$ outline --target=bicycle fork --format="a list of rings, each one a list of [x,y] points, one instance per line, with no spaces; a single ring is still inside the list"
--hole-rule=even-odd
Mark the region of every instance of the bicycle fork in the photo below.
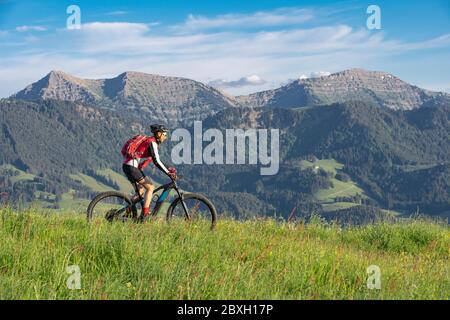
[[[188,209],[184,201],[183,193],[181,193],[178,189],[177,187],[176,190],[176,191],[181,201],[182,205],[186,218],[186,219],[190,221],[191,220]]]

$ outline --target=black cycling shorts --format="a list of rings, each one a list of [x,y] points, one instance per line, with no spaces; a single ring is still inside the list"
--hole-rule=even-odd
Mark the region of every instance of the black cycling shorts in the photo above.
[[[146,177],[142,170],[139,169],[133,166],[127,164],[123,164],[122,168],[128,180],[133,184],[134,184]]]

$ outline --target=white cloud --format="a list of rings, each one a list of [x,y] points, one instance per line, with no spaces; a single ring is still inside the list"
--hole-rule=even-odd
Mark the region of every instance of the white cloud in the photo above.
[[[450,34],[445,34],[438,37],[420,42],[414,43],[407,43],[391,42],[394,44],[393,47],[394,49],[403,50],[416,50],[425,49],[436,48],[445,47],[450,45]]]
[[[424,83],[418,86],[420,87],[428,90],[446,93],[449,94],[450,94],[450,88],[448,83],[430,82],[432,83]],[[425,79],[424,79],[425,81],[427,80]]]
[[[450,34],[420,42],[406,42],[385,39],[383,32],[368,31],[364,28],[356,29],[344,24],[319,26],[306,28],[295,24],[300,20],[286,12],[274,10],[273,12],[225,15],[204,20],[193,17],[186,21],[191,23],[191,30],[183,35],[169,26],[154,32],[151,23],[113,22],[95,22],[83,24],[80,30],[59,29],[54,33],[46,33],[32,44],[24,42],[15,45],[13,54],[0,53],[0,96],[7,96],[40,78],[53,69],[63,70],[77,76],[91,78],[112,77],[124,71],[132,70],[165,75],[185,77],[227,88],[231,94],[243,94],[268,89],[304,74],[312,77],[355,67],[387,71],[373,66],[384,66],[390,57],[417,50],[444,47],[450,45]],[[279,28],[270,30],[233,28],[221,32],[213,29],[228,22],[230,26],[238,26],[241,17],[247,23],[253,22],[254,26],[294,24],[286,29]],[[3,49],[6,45],[4,40],[0,45]],[[316,70],[329,70],[322,73]],[[241,75],[258,75],[246,77]]]
[[[149,29],[149,25],[142,23],[118,22],[93,22],[91,23],[87,23],[83,24],[81,29],[90,32],[95,32],[99,33],[106,32],[114,34],[112,35],[123,34],[141,34],[147,32]]]
[[[281,8],[271,11],[261,11],[248,14],[229,14],[221,15],[211,18],[201,16],[189,15],[184,24],[173,27],[180,31],[185,31],[202,30],[220,28],[230,28],[239,27],[250,28],[264,26],[272,26],[293,25],[302,23],[313,19],[313,14],[311,10],[298,8]]]
[[[303,80],[311,78],[316,78],[329,76],[331,73],[332,72],[324,71],[313,71],[308,76],[304,74],[297,78],[290,78],[284,81],[280,82],[280,86],[284,86],[289,84],[297,80]]]
[[[117,16],[121,15],[125,15],[128,14],[128,11],[118,10],[116,11],[111,11],[106,13],[106,15]]]
[[[315,72],[311,72],[310,74],[310,78],[316,78],[329,76],[331,73],[327,71],[319,71]]]
[[[262,85],[266,83],[266,81],[262,79],[257,75],[250,75],[252,76],[241,77],[241,78],[237,80],[229,81],[222,79],[218,79],[208,82],[209,85],[218,88],[237,88],[247,86],[258,86]]]
[[[274,83],[275,86],[279,87],[288,85],[299,79],[302,79],[302,77],[306,77],[305,78],[307,77],[303,75],[299,78],[290,78],[284,81],[282,81],[278,83]]]
[[[32,26],[22,25],[24,26],[19,26],[14,29],[19,32],[34,31],[46,31],[47,29],[46,27],[42,26]]]
[[[378,35],[374,35],[364,30],[354,30],[350,27],[343,25],[281,31],[243,33],[239,32],[196,33],[183,35],[177,34],[157,34],[151,33],[148,24],[118,22],[110,23],[95,22],[82,25],[81,30],[63,30],[62,36],[70,40],[72,46],[76,45],[80,52],[91,53],[106,53],[116,52],[122,54],[126,53],[131,55],[144,54],[185,55],[189,54],[213,56],[232,55],[246,55],[250,56],[308,54],[324,51],[354,49],[374,49],[384,45],[383,38]]]

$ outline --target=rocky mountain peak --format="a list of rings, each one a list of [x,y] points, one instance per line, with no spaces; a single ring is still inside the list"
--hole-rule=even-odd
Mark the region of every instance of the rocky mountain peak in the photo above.
[[[316,78],[299,79],[289,84],[273,90],[269,90],[245,96],[238,97],[238,101],[247,106],[262,107],[300,107],[329,104],[337,102],[353,101],[357,100],[371,103],[392,109],[408,110],[430,105],[437,105],[441,101],[450,102],[450,95],[444,95],[419,88],[404,81],[395,76],[385,72],[367,70],[355,68]]]
[[[196,81],[184,78],[163,76],[133,71],[124,72],[113,78],[103,79],[84,79],[73,76],[62,71],[54,70],[38,81],[30,85],[11,97],[26,100],[52,99],[70,101],[93,106],[106,107],[112,109],[124,109],[139,113],[140,117],[144,113],[158,121],[177,122],[189,121],[195,118],[200,119],[204,118],[228,107],[234,107],[236,103],[234,99],[221,93],[215,89]]]

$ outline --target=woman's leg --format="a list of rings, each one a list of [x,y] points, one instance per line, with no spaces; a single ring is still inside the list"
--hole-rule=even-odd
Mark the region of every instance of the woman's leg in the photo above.
[[[135,194],[132,199],[133,201],[142,200],[144,199],[145,192],[145,188],[141,185],[136,182],[132,184],[135,191]]]
[[[154,189],[154,185],[151,182],[147,177],[145,177],[138,181],[138,182],[140,190],[139,190],[141,193],[141,189],[145,191],[144,202],[143,209],[143,213],[144,217],[148,215],[149,213],[149,209]]]

